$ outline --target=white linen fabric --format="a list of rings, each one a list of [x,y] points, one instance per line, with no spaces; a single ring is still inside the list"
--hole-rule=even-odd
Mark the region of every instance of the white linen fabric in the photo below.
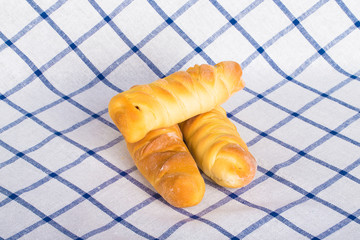
[[[238,1],[232,0],[147,1],[143,0],[60,0],[56,1],[28,0],[24,1],[0,1],[0,239],[360,239],[360,2],[356,0],[309,0],[305,1],[273,0]],[[127,150],[123,138],[109,117],[107,107],[112,96],[137,84],[145,84],[196,64],[213,64],[226,60],[238,61],[242,67],[246,87],[231,97],[223,106],[258,162],[258,171],[252,183],[241,189],[229,189],[218,186],[205,177],[206,192],[202,202],[193,208],[177,209],[167,204],[137,170]]]

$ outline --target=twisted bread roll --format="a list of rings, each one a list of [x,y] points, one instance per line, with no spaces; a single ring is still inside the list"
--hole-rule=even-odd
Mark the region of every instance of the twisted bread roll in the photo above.
[[[176,207],[189,207],[197,204],[202,200],[205,190],[205,183],[198,169],[194,160],[183,141],[182,134],[177,124],[167,128],[163,128],[151,131],[142,139],[138,142],[132,143],[127,142],[128,149],[138,169],[141,173],[167,202]]]
[[[256,161],[249,151],[245,143],[240,137],[234,124],[227,118],[225,110],[219,106],[210,111],[196,116],[186,121],[179,124],[184,136],[185,141],[199,168],[208,176],[218,184],[225,187],[236,188],[244,186],[251,182],[254,177],[256,170]]]
[[[206,112],[223,103],[235,92],[243,88],[245,84],[241,78],[242,72],[240,65],[234,62],[222,62],[214,66],[206,65],[196,65],[185,72],[180,71],[146,85],[138,85],[113,97],[109,104],[109,114],[120,131],[128,142],[135,142],[141,139],[150,131],[159,128],[168,127],[183,121],[198,114]]]

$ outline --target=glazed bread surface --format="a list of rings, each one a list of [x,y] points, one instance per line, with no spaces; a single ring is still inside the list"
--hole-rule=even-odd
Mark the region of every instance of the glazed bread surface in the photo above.
[[[196,205],[202,200],[205,190],[205,183],[192,156],[183,141],[182,134],[177,124],[170,127],[157,129],[149,132],[145,137],[138,142],[132,143],[127,142],[128,149],[138,169],[141,173],[164,199],[170,204],[176,207],[182,208]]]
[[[243,187],[252,181],[256,172],[257,165],[255,159],[249,151],[247,146],[238,133],[235,125],[227,118],[225,109],[218,106],[206,113],[200,114],[181,123],[179,125],[184,136],[185,141],[199,168],[209,177],[218,184],[225,187],[234,188]]]
[[[127,142],[136,142],[143,138],[149,131],[160,128],[171,126],[190,118],[198,114],[206,112],[223,103],[234,93],[244,87],[244,83],[241,77],[242,73],[240,65],[235,62],[228,61],[219,63],[214,66],[208,65],[196,65],[190,68],[186,71],[180,71],[170,75],[166,78],[157,80],[149,84],[134,86],[128,90],[118,94],[112,98],[109,104],[109,114]]]

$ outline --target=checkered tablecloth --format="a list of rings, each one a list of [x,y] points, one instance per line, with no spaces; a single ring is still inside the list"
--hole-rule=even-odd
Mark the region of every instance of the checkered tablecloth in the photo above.
[[[0,239],[360,239],[360,0],[310,0],[302,1],[280,0],[191,0],[187,1],[103,0],[0,0]],[[109,117],[107,107],[110,99],[119,92],[129,89],[132,85],[148,83],[177,71],[202,63],[214,64],[226,60],[238,61],[243,69],[246,88],[231,97],[223,106],[258,162],[258,172],[253,182],[241,189],[228,189],[218,186],[205,177],[206,193],[201,203],[195,207],[180,209],[169,206],[137,170],[128,152],[123,138]]]

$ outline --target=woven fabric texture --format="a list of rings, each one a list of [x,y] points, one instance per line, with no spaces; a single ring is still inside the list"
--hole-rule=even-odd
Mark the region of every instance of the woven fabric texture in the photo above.
[[[355,239],[360,238],[360,0],[313,0],[301,1],[279,0],[189,0],[161,1],[129,0],[122,1],[108,0],[29,0],[25,1],[0,1],[0,239]],[[237,61],[242,67],[246,87],[232,96],[223,106],[258,162],[258,170],[254,180],[244,188],[229,189],[218,186],[205,177],[206,193],[201,203],[195,207],[178,209],[167,204],[137,170],[128,152],[123,138],[109,117],[107,106],[113,96],[137,84],[145,84],[196,64],[214,64],[226,60]]]

